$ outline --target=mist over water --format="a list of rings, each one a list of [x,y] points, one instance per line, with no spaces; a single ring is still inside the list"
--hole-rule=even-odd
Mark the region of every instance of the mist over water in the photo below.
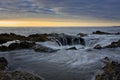
[[[71,35],[76,35],[81,32],[83,33],[87,33],[89,35],[82,38],[85,39],[86,46],[80,45],[73,45],[59,46],[57,43],[53,42],[38,42],[38,44],[41,44],[48,47],[55,49],[61,49],[58,51],[53,53],[35,52],[34,50],[28,49],[23,50],[19,50],[4,52],[0,52],[0,56],[4,56],[8,59],[9,63],[9,71],[16,70],[21,70],[31,72],[40,76],[41,76],[47,80],[94,80],[95,74],[101,69],[104,64],[103,65],[102,60],[104,57],[108,57],[116,61],[120,61],[120,56],[119,51],[120,53],[120,48],[103,49],[99,50],[93,49],[94,46],[98,44],[102,45],[100,46],[105,46],[109,44],[111,44],[111,42],[116,41],[120,39],[120,35],[95,35],[91,34],[92,32],[97,30],[114,33],[115,32],[120,32],[120,28],[118,27],[104,27],[106,28],[101,27],[95,28],[82,27],[80,27],[75,28],[0,28],[0,33],[10,33],[10,32],[18,34],[27,35],[38,33],[63,33]],[[65,50],[70,47],[75,47],[79,50]]]

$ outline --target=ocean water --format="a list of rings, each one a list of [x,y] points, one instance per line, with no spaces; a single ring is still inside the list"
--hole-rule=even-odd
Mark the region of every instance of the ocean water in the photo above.
[[[1,27],[0,29],[0,33],[8,33],[12,32],[17,34],[26,35],[38,33],[62,33],[71,34],[72,35],[77,34],[81,32],[82,33],[92,33],[93,31],[102,30],[100,31],[111,32],[120,32],[120,27],[63,27],[65,28],[61,27],[56,27],[58,28],[54,27],[53,28],[49,27],[44,27],[46,28],[43,27],[39,28],[35,27],[37,28],[31,27],[21,27],[23,28],[17,27],[12,27],[14,28],[6,27],[8,28]]]
[[[94,46],[98,44],[102,45],[100,46],[105,46],[109,44],[111,44],[111,42],[116,41],[120,39],[120,35],[95,35],[91,34],[92,32],[97,30],[114,33],[116,32],[120,32],[120,27],[77,27],[68,28],[70,27],[66,28],[0,28],[0,33],[10,33],[10,32],[23,35],[28,35],[38,33],[63,33],[71,35],[75,35],[81,32],[83,33],[87,33],[89,35],[85,37],[84,37],[86,44],[85,46],[77,45],[71,45],[74,46],[79,50],[65,50],[70,47],[72,46],[59,46],[55,43],[51,42],[46,42],[38,43],[51,48],[60,49],[59,51],[52,53],[36,52],[33,50],[25,49],[27,50],[18,50],[6,52],[0,52],[0,56],[3,56],[7,58],[9,62],[9,66],[8,70],[10,71],[15,70],[19,70],[31,72],[38,75],[42,77],[46,80],[94,80],[95,76],[101,69],[104,65],[101,60],[105,57],[109,57],[109,58],[114,60],[120,62],[120,48],[116,48],[97,50],[93,49]]]

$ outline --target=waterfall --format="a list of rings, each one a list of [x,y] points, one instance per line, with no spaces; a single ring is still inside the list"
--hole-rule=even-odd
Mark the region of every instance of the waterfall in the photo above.
[[[70,36],[65,35],[63,36],[64,35],[56,37],[55,37],[54,41],[56,41],[59,46],[73,45],[84,45],[84,39],[80,38],[82,37]]]

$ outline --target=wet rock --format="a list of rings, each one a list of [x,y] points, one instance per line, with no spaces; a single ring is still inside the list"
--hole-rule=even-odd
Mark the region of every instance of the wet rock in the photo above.
[[[0,46],[0,51],[8,51],[9,50],[8,47],[4,46]]]
[[[29,35],[28,37],[30,41],[33,41],[44,42],[49,40],[48,35],[49,34],[32,34],[34,35]]]
[[[102,34],[100,35],[105,34],[106,34],[109,35],[107,34],[114,35],[120,35],[120,32],[115,33],[111,33],[100,31],[98,29],[98,31],[91,33],[94,34]]]
[[[60,34],[56,36],[54,40],[56,40],[56,41],[60,46],[63,45],[85,45],[85,42],[83,38],[77,36],[73,36],[64,34]]]
[[[76,35],[82,37],[83,37],[88,35],[84,33],[80,33]]]
[[[4,57],[0,57],[0,71],[3,70],[5,70],[8,64],[8,62]]]
[[[103,69],[103,72],[100,74],[96,75],[96,76],[95,80],[120,80],[120,64],[117,62],[112,61],[107,57],[105,58],[104,59],[105,66],[101,69]]]
[[[0,80],[43,80],[41,77],[34,75],[30,73],[18,71],[10,72],[6,72],[0,71]]]
[[[72,47],[67,49],[65,50],[77,50],[77,48],[76,47]]]
[[[51,48],[40,45],[36,45],[34,48],[35,51],[38,52],[45,52],[50,53],[58,51],[59,50],[55,50]]]
[[[113,42],[109,45],[108,45],[103,48],[113,48],[120,47],[120,40],[116,41],[118,42]]]
[[[100,46],[99,44],[95,46],[94,49],[102,49],[101,44]]]
[[[16,40],[28,40],[28,38],[24,36],[15,34],[13,33],[7,34],[9,33],[3,33],[1,34],[0,35],[0,44],[7,43],[5,42]]]
[[[10,50],[23,49],[30,49],[31,48],[36,44],[33,42],[22,41],[19,43],[13,43],[8,46],[9,51]]]
[[[97,32],[93,32],[93,34],[109,34],[111,33],[100,31],[95,31]]]
[[[13,43],[9,45],[8,48],[9,50],[13,50],[20,49],[20,44],[18,43]]]

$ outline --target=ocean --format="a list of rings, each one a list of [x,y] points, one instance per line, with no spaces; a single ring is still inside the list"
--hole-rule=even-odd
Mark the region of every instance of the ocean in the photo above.
[[[95,75],[99,72],[104,65],[102,62],[102,60],[104,57],[108,57],[116,61],[120,61],[120,48],[109,48],[98,50],[92,48],[96,46],[94,45],[100,44],[101,46],[105,46],[112,43],[112,42],[120,40],[120,35],[97,35],[91,33],[98,30],[107,32],[114,33],[120,32],[120,27],[70,27],[62,28],[64,27],[52,28],[35,28],[31,27],[27,28],[28,27],[23,28],[19,28],[15,27],[13,28],[7,27],[9,28],[0,28],[0,33],[14,33],[27,36],[31,34],[42,33],[59,33],[59,34],[63,33],[68,35],[72,35],[76,36],[79,33],[86,33],[88,36],[83,37],[84,41],[85,40],[86,45],[84,46],[78,45],[64,46],[60,46],[55,43],[47,41],[48,42],[40,42],[38,43],[48,47],[56,49],[56,48],[61,50],[58,51],[53,53],[37,52],[31,49],[17,50],[4,52],[0,52],[0,56],[2,56],[6,57],[9,63],[9,66],[8,71],[16,70],[20,70],[30,72],[37,75],[42,77],[46,80],[93,80],[95,79]],[[65,50],[70,47],[75,47],[78,49],[76,50]]]

